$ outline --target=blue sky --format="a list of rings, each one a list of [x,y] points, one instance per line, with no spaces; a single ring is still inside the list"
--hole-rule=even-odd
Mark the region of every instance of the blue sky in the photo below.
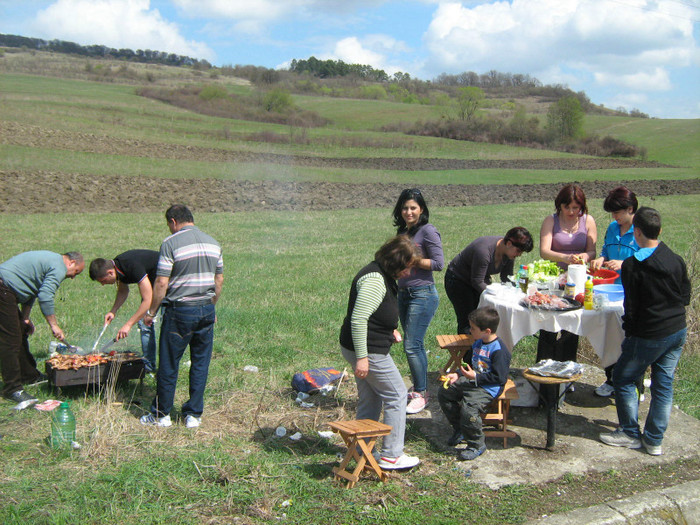
[[[213,65],[254,65],[274,68],[283,67],[295,58],[339,59],[349,63],[369,64],[390,74],[401,71],[427,81],[443,73],[495,71],[528,74],[547,84],[561,83],[576,91],[584,91],[593,102],[612,108],[638,109],[652,116],[663,118],[700,118],[700,0],[403,0],[53,0],[0,0],[0,32],[41,38],[66,40],[84,44],[103,44],[114,48],[148,49],[178,53],[210,61]]]

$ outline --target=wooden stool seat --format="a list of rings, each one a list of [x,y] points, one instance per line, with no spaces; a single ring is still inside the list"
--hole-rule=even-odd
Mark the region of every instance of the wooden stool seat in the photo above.
[[[363,470],[374,471],[381,481],[386,481],[387,475],[379,466],[372,453],[378,437],[387,435],[393,430],[391,426],[372,420],[365,419],[345,421],[331,422],[330,425],[334,432],[338,432],[347,446],[347,452],[339,466],[332,469],[336,479],[345,478],[348,482],[346,488],[352,488],[358,480]],[[352,459],[356,459],[356,468],[349,473],[346,469]],[[362,455],[358,453],[358,447],[362,451]]]
[[[447,349],[450,353],[450,357],[444,368],[439,370],[444,374],[453,372],[459,368],[466,353],[472,346],[474,340],[471,335],[463,334],[458,334],[454,335],[437,335],[436,338],[439,346],[443,349]]]
[[[495,430],[485,430],[484,435],[488,437],[503,437],[504,448],[507,448],[507,439],[518,436],[512,431],[508,430],[508,424],[513,422],[509,418],[510,404],[511,400],[518,399],[519,397],[515,384],[511,379],[508,379],[501,394],[496,398],[492,402],[487,413],[482,415],[482,421],[484,425],[497,427]]]

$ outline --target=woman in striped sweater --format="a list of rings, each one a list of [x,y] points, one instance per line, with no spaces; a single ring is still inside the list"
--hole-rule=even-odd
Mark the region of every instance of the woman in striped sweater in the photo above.
[[[352,281],[347,311],[340,333],[340,344],[343,355],[353,368],[359,396],[356,418],[378,420],[383,408],[385,424],[392,426],[392,432],[383,439],[379,465],[384,469],[400,469],[413,467],[419,463],[419,458],[403,454],[405,428],[407,391],[401,375],[389,353],[392,344],[402,340],[397,330],[398,322],[397,279],[407,275],[420,257],[416,245],[407,237],[402,235],[390,239],[376,252],[374,260],[359,271]]]

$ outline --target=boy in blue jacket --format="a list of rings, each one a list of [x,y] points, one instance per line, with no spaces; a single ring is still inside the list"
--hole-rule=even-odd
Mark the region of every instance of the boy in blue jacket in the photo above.
[[[459,371],[447,375],[450,385],[447,389],[439,389],[438,399],[444,414],[454,429],[454,433],[447,443],[450,446],[455,446],[463,441],[467,442],[467,448],[461,451],[458,456],[460,460],[474,460],[486,451],[485,439],[482,428],[481,413],[485,412],[489,404],[501,393],[508,378],[511,356],[506,346],[496,334],[500,319],[497,311],[490,306],[472,311],[469,316],[470,332],[474,339],[471,355],[465,355],[464,362],[471,362],[471,366],[461,367]]]

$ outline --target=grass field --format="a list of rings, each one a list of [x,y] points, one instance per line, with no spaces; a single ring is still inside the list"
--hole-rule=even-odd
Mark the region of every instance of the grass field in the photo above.
[[[407,522],[442,523],[466,504],[470,509],[470,523],[514,523],[551,511],[550,494],[563,486],[576,491],[593,481],[575,476],[543,487],[517,486],[486,492],[452,470],[450,460],[409,427],[409,447],[423,459],[424,467],[403,477],[400,483],[362,484],[349,493],[330,483],[330,469],[335,461],[336,446],[314,436],[330,418],[353,408],[353,398],[330,399],[313,413],[296,411],[288,384],[294,372],[316,366],[344,367],[337,345],[338,328],[344,314],[349,281],[391,232],[389,209],[302,213],[198,214],[195,222],[222,242],[226,267],[224,289],[220,304],[203,427],[194,435],[179,426],[165,431],[140,427],[137,418],[149,404],[155,384],[148,379],[142,392],[132,385],[117,392],[118,405],[107,404],[102,396],[77,388],[63,390],[76,412],[81,450],[71,453],[52,453],[42,441],[49,431],[49,418],[31,409],[16,414],[6,403],[0,406],[4,475],[0,482],[5,499],[0,508],[2,523],[102,523],[225,522],[238,515],[246,523],[265,523],[285,513],[289,523],[319,522],[347,515],[346,523]],[[35,214],[20,217],[0,216],[0,230],[7,234],[0,250],[0,260],[20,251],[39,248],[55,250],[81,249],[87,258],[112,255],[134,246],[156,248],[167,232],[162,215],[81,214],[54,216]],[[442,233],[446,257],[451,258],[475,235],[500,233],[517,222],[535,231],[551,205],[543,203],[519,207],[434,208],[431,218]],[[114,287],[101,287],[83,275],[62,285],[57,296],[57,313],[71,343],[90,347],[100,330],[103,316],[113,301]],[[667,218],[664,239],[680,253],[688,249],[687,226],[698,226],[694,196],[656,198],[654,204]],[[700,366],[698,351],[686,354],[679,369],[676,399],[688,411],[698,413],[697,383]],[[453,332],[454,315],[440,283],[441,305],[428,333],[430,370],[442,364],[433,335]],[[39,359],[47,357],[49,331],[37,313],[32,348]],[[291,447],[268,437],[278,425],[301,431],[307,437]],[[532,361],[532,346],[526,340],[515,349],[515,365]],[[114,331],[136,305],[135,291],[113,324]],[[614,471],[596,480],[597,485],[622,481]],[[121,347],[139,350],[138,334],[132,333]],[[405,377],[409,373],[402,351],[392,352]],[[181,377],[175,406],[186,398],[186,378]],[[652,483],[659,472],[654,469],[643,476],[642,483]],[[259,374],[244,373],[245,365],[259,366]],[[538,256],[534,252],[522,258],[525,262]],[[605,214],[598,213],[599,224],[604,224]],[[601,209],[601,202],[594,201],[591,208]],[[486,496],[492,501],[486,506],[480,503]],[[43,398],[49,394],[33,388]]]
[[[224,292],[217,307],[218,319],[202,429],[193,434],[180,425],[164,432],[137,424],[154,394],[154,381],[120,387],[115,400],[107,393],[65,388],[60,397],[69,399],[77,416],[80,450],[56,453],[45,445],[50,419],[33,409],[17,412],[0,402],[0,455],[2,459],[0,524],[135,523],[315,523],[515,523],[651,488],[681,472],[700,471],[697,459],[625,474],[624,466],[601,475],[569,476],[541,486],[515,485],[492,491],[471,482],[453,467],[453,462],[410,425],[406,432],[411,452],[421,457],[423,466],[387,484],[362,483],[348,493],[329,479],[340,447],[315,435],[330,420],[353,415],[355,397],[345,394],[324,400],[316,410],[298,410],[289,387],[293,373],[315,366],[345,367],[336,342],[352,277],[393,232],[389,208],[314,212],[195,213],[196,224],[222,242],[225,262]],[[647,148],[648,158],[681,168],[577,171],[493,170],[418,172],[307,168],[281,169],[275,165],[224,163],[90,152],[81,149],[85,134],[111,142],[128,140],[218,149],[335,157],[433,157],[471,159],[569,158],[563,153],[377,132],[382,124],[434,116],[435,107],[295,96],[297,104],[334,120],[326,129],[307,130],[308,144],[277,144],[244,140],[249,132],[299,133],[286,126],[237,121],[199,115],[134,95],[136,85],[90,81],[84,61],[60,63],[25,56],[25,69],[0,65],[0,172],[49,170],[91,176],[105,174],[164,177],[351,182],[394,182],[407,184],[527,184],[551,182],[697,178],[700,173],[697,139],[700,122],[587,117],[587,132],[610,133]],[[74,209],[58,215],[30,209],[23,215],[0,214],[0,262],[25,250],[82,251],[86,259],[112,256],[135,247],[156,249],[168,232],[162,213],[131,214],[83,213]],[[518,223],[536,234],[553,203],[544,201],[511,206],[431,207],[431,220],[441,233],[448,261],[477,236],[502,233]],[[94,283],[85,274],[63,283],[57,295],[57,317],[72,344],[91,347],[114,300],[115,288]],[[642,203],[659,208],[664,219],[663,239],[675,251],[697,261],[700,201],[697,195],[645,198]],[[687,412],[700,419],[700,349],[689,344],[678,368],[675,401]],[[440,306],[428,332],[430,371],[443,364],[433,335],[454,332],[454,316],[439,275]],[[48,356],[49,331],[38,310],[32,315],[38,331],[31,339],[32,351],[41,362]],[[152,69],[158,85],[209,81],[208,78]],[[514,350],[514,367],[530,364],[534,358],[532,339],[525,339]],[[277,425],[303,432],[304,438],[294,446],[270,437]],[[116,330],[136,307],[138,295],[135,289],[110,329]],[[598,199],[588,202],[602,235],[609,219]],[[71,147],[49,146],[32,138],[35,131],[73,143]],[[138,334],[134,331],[119,348],[140,350]],[[184,371],[177,391],[176,408],[188,394]],[[409,371],[402,351],[392,352],[405,378]],[[2,131],[10,126],[21,131],[21,144]],[[55,395],[35,387],[32,391],[44,398]],[[257,374],[243,371],[246,364],[260,367]],[[251,88],[231,83],[229,89],[242,92]],[[539,258],[535,250],[517,262]],[[558,494],[577,494],[564,501]]]

